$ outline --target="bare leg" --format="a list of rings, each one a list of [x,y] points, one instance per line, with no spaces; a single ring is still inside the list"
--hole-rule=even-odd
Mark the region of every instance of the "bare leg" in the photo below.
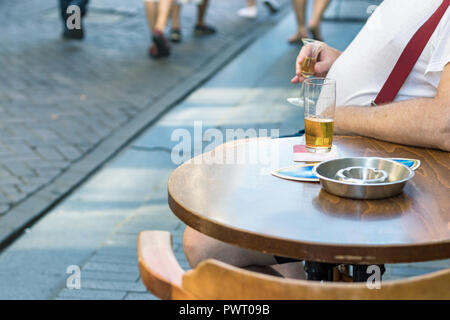
[[[216,29],[212,26],[207,25],[205,22],[205,17],[207,9],[209,2],[208,0],[203,0],[203,1],[198,7],[197,21],[194,27],[194,32],[195,36],[204,36],[211,35],[216,33]]]
[[[160,0],[158,4],[157,4],[150,0],[146,0],[145,5],[149,26],[151,30],[152,34],[152,44],[149,50],[149,53],[152,58],[156,58],[167,57],[170,55],[170,47],[164,36],[164,33],[171,9],[174,0]]]
[[[202,261],[208,258],[213,258],[232,265],[240,267],[246,267],[254,265],[264,266],[276,264],[275,258],[271,255],[264,254],[259,252],[240,248],[217,240],[207,236],[187,226],[183,238],[183,248],[190,266],[194,268]]]
[[[222,242],[207,236],[191,228],[187,227],[184,233],[183,240],[183,246],[186,257],[191,267],[194,268],[202,261],[209,258],[215,259],[232,265],[250,270],[261,272],[273,275],[280,275],[291,278],[305,278],[303,267],[301,262],[295,262],[281,265],[277,265],[275,258],[271,255],[262,253],[255,251],[241,248]]]
[[[307,28],[306,30],[305,21],[305,16],[306,6],[307,0],[291,0],[293,1],[293,5],[296,16],[297,22],[297,32],[287,40],[291,43],[298,43],[302,40],[300,39],[308,37]]]
[[[198,26],[203,26],[204,24],[204,19],[208,5],[209,0],[203,0],[203,3],[199,5],[198,6],[197,23]]]
[[[173,1],[174,0],[160,0],[159,3],[158,10],[158,14],[155,25],[154,29],[163,33],[164,33],[167,23]]]
[[[255,0],[248,0],[247,3],[247,7],[252,7],[256,6],[256,4]]]
[[[145,2],[145,8],[147,16],[148,24],[149,24],[149,28],[153,33],[155,25],[157,17],[157,3],[153,1],[147,0]]]
[[[277,272],[280,273],[283,277],[293,279],[307,279],[306,274],[304,270],[302,262],[289,262],[291,263],[279,264],[270,266]]]
[[[320,32],[320,23],[322,19],[324,13],[330,1],[328,0],[315,0],[312,17],[311,18],[308,24],[310,30],[313,35],[314,38],[321,41],[322,39]]]
[[[177,4],[173,6],[171,15],[172,19],[172,29],[179,29],[181,28],[180,23],[180,19],[181,5]]]

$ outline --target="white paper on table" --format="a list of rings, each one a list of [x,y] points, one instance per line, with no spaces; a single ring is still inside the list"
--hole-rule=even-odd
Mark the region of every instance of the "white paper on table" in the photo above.
[[[303,152],[295,152],[293,151],[293,160],[297,162],[320,162],[322,161],[334,159],[339,157],[339,154],[337,146],[333,145],[330,151],[325,153],[321,153]],[[295,149],[296,146],[294,146],[293,150],[294,148]]]

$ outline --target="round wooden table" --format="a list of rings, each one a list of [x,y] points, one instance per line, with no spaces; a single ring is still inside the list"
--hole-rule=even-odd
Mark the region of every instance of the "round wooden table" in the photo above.
[[[428,149],[409,147],[361,137],[335,137],[335,143],[339,148],[339,156],[371,156],[420,159],[421,164],[412,180],[407,183],[403,193],[395,197],[381,200],[354,200],[337,197],[322,190],[319,183],[283,180],[270,174],[272,170],[297,164],[292,159],[293,145],[303,143],[303,137],[274,139],[259,139],[227,143],[210,152],[192,159],[179,167],[172,173],[168,183],[169,205],[176,216],[192,228],[212,237],[241,247],[281,256],[320,262],[361,265],[424,261],[450,258],[450,153]],[[246,156],[237,163],[222,160],[232,153]],[[218,163],[210,163],[213,155]]]

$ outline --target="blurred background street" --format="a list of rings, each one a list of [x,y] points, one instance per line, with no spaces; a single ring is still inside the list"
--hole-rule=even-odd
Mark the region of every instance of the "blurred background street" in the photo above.
[[[0,17],[3,27],[0,39],[0,143],[0,244],[29,224],[104,162],[165,111],[213,74],[261,33],[275,24],[289,9],[289,1],[281,1],[282,7],[280,14],[270,17],[263,9],[256,22],[237,17],[236,12],[242,5],[242,1],[214,1],[209,9],[207,18],[220,32],[210,37],[193,37],[193,30],[196,7],[187,4],[182,12],[183,41],[175,46],[170,60],[158,61],[149,59],[150,34],[146,23],[143,0],[112,1],[91,0],[86,21],[87,34],[83,41],[69,41],[61,39],[62,25],[60,20],[57,1],[7,1],[0,2]]]

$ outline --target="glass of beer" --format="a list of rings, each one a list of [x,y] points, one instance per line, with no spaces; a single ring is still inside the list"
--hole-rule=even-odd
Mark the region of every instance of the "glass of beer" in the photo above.
[[[305,109],[304,113],[305,127],[305,133],[306,147],[309,152],[323,153],[331,151],[333,137],[333,133],[336,99],[336,83],[334,80],[327,78],[309,78],[304,81],[304,105]]]

